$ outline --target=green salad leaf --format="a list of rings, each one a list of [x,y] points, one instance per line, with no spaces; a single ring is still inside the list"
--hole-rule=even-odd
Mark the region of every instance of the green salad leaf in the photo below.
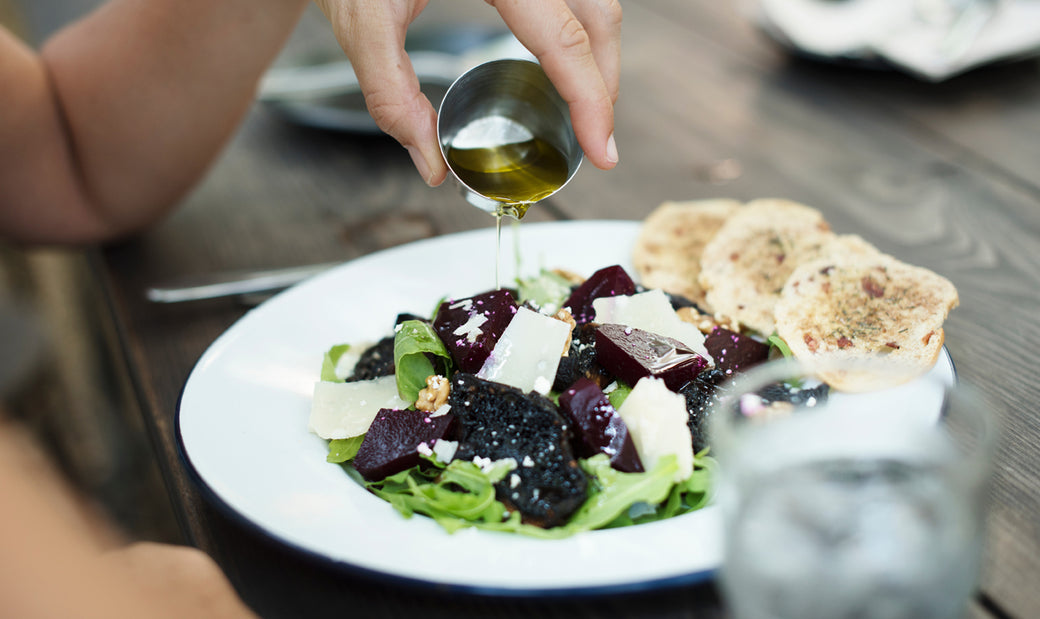
[[[667,498],[674,485],[673,478],[679,469],[677,458],[673,455],[662,457],[653,470],[641,473],[623,473],[612,468],[606,454],[598,454],[581,462],[583,468],[591,478],[589,497],[573,516],[566,526],[577,531],[608,527],[633,506],[638,504],[657,505]]]
[[[356,455],[365,436],[361,435],[344,439],[333,439],[329,441],[328,449],[327,462],[332,463],[343,463],[351,461]]]
[[[538,276],[527,278],[521,278],[517,280],[517,287],[520,303],[530,302],[534,306],[547,311],[557,311],[571,295],[571,282],[561,275],[549,270],[542,269]]]
[[[464,527],[482,523],[499,523],[505,518],[507,510],[495,497],[494,483],[502,478],[511,468],[503,467],[489,475],[473,462],[454,460],[447,465],[428,458],[428,465],[415,467],[390,476],[381,481],[365,483],[368,489],[390,503],[407,518],[416,513],[422,513],[432,518],[448,531],[453,532]]]
[[[704,454],[696,454],[694,475],[680,483],[672,482],[678,466],[675,456],[663,457],[653,470],[641,473],[623,473],[612,468],[606,455],[600,454],[578,462],[590,477],[589,493],[585,502],[565,525],[548,529],[522,523],[518,512],[510,512],[495,496],[494,484],[503,479],[516,465],[511,460],[498,462],[488,469],[483,469],[472,462],[455,460],[446,465],[433,458],[425,458],[425,463],[375,482],[365,482],[366,488],[390,503],[407,518],[418,513],[431,517],[447,531],[452,532],[468,527],[522,534],[538,538],[559,539],[584,531],[643,523],[667,518],[700,508],[707,504],[712,461]]]
[[[606,394],[611,405],[615,410],[619,409],[632,391],[632,387],[619,381],[613,382],[614,388],[612,389]]]
[[[320,375],[320,380],[334,382],[342,382],[342,380],[336,373],[336,367],[341,357],[350,350],[351,344],[340,344],[333,346],[325,353],[322,364]]]
[[[426,387],[425,380],[431,375],[440,373],[447,376],[451,358],[446,348],[430,324],[419,320],[409,320],[401,323],[395,332],[394,347],[394,356],[396,380],[399,394],[402,399],[411,402],[416,401],[419,391]],[[436,369],[431,357],[441,360],[442,367]]]
[[[778,351],[785,359],[793,356],[793,353],[785,340],[778,335],[774,333],[767,338],[767,342],[770,346],[770,353],[774,350]]]

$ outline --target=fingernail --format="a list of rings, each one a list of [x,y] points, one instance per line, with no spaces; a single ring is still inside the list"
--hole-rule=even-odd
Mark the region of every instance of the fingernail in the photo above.
[[[619,160],[618,150],[613,132],[609,137],[607,143],[607,148],[606,155],[609,162],[613,163],[617,163]]]
[[[431,171],[430,167],[425,159],[417,148],[413,146],[407,146],[406,148],[412,160],[414,165],[426,184],[431,187]]]

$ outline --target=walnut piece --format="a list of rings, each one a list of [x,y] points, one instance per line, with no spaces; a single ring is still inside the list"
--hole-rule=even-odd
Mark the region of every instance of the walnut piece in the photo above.
[[[563,269],[556,268],[558,269],[553,269],[553,273],[560,276],[573,284],[579,285],[585,281],[584,277],[576,273]]]
[[[734,320],[717,312],[714,316],[699,312],[695,307],[682,307],[675,311],[680,319],[685,322],[695,325],[703,334],[710,334],[716,326],[724,328],[737,333],[740,333],[740,325]]]
[[[577,326],[577,323],[568,307],[563,307],[552,317],[566,323],[570,326],[570,329],[567,337],[562,356],[565,357],[569,356],[569,352],[571,345],[574,330]]]
[[[431,375],[426,380],[427,387],[419,391],[415,405],[415,409],[427,412],[434,412],[447,403],[448,398],[450,391],[450,383],[445,376],[437,375]]]

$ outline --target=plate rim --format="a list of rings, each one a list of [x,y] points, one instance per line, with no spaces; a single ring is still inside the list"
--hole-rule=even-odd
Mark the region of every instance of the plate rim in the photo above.
[[[511,598],[595,596],[621,595],[699,585],[713,580],[719,571],[720,565],[669,576],[641,578],[632,581],[582,585],[512,587],[449,581],[438,581],[394,573],[336,557],[290,539],[256,521],[220,495],[204,477],[192,460],[183,432],[182,417],[184,396],[192,379],[201,368],[219,355],[224,346],[236,336],[236,327],[276,300],[292,294],[302,286],[327,278],[335,278],[337,271],[380,258],[403,248],[467,237],[494,234],[494,228],[480,228],[431,237],[372,252],[344,262],[278,294],[238,318],[206,346],[195,362],[182,384],[177,400],[174,418],[174,442],[177,455],[188,477],[206,501],[233,522],[297,555],[341,573],[386,583],[396,584],[419,590],[457,593],[478,596]],[[636,229],[641,222],[637,220],[600,219],[596,220],[572,220],[524,223],[523,228],[545,228],[587,226],[591,223]],[[945,344],[942,349],[955,381],[958,373]]]

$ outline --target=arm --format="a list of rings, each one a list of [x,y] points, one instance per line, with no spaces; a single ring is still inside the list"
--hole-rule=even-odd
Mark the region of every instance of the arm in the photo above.
[[[3,502],[0,511],[0,548],[4,548],[4,558],[0,565],[0,617],[104,617],[114,619],[204,617],[208,619],[247,619],[256,617],[238,597],[216,564],[205,554],[193,548],[142,542],[112,551],[119,540],[64,484],[40,454],[27,446],[32,441],[21,430],[5,422],[0,409],[0,486],[3,490]]]
[[[86,242],[112,238],[137,229],[161,217],[200,178],[232,134],[252,102],[258,79],[283,45],[308,2],[298,0],[112,0],[92,14],[54,35],[37,55],[0,27],[0,83],[5,84],[0,100],[0,235],[24,242]]]
[[[519,40],[536,56],[564,99],[568,102],[576,135],[588,159],[600,169],[612,169],[619,159],[613,136],[613,105],[618,96],[621,10],[618,0],[485,0],[494,7]],[[354,67],[365,95],[368,108],[378,126],[405,146],[424,180],[431,185],[439,185],[447,176],[447,167],[440,153],[436,135],[436,112],[423,94],[404,48],[406,30],[427,4],[427,0],[316,0],[331,22],[339,41]]]

